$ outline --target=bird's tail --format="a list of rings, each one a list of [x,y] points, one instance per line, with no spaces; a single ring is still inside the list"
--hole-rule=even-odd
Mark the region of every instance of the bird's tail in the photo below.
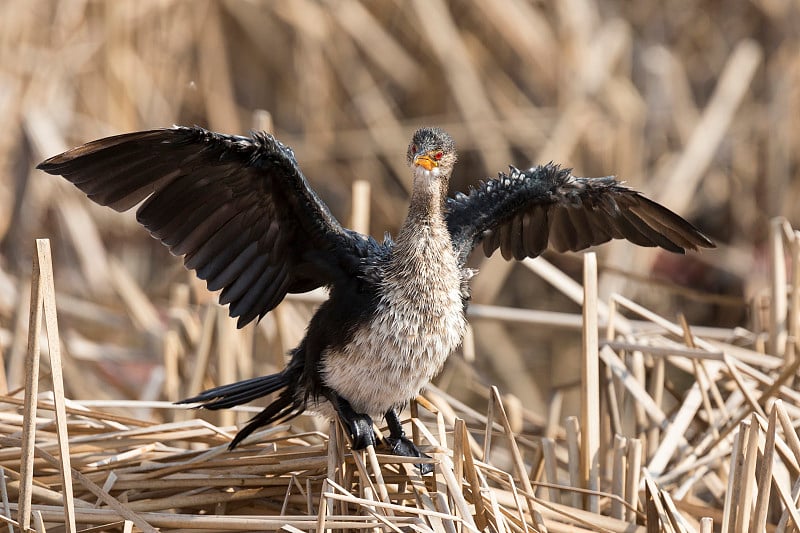
[[[261,412],[251,419],[245,427],[240,430],[230,444],[228,449],[233,449],[243,440],[258,428],[280,420],[288,420],[302,413],[306,409],[305,394],[298,393],[297,388],[301,381],[299,369],[290,366],[279,373],[249,379],[207,390],[193,397],[182,400],[176,403],[182,404],[199,403],[198,407],[213,410],[228,408],[246,403],[280,390],[278,397]]]

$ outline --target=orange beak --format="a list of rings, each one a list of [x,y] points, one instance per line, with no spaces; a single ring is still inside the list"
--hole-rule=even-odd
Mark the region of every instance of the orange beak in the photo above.
[[[414,157],[413,164],[416,165],[421,166],[429,171],[435,167],[439,165],[433,158],[426,154],[421,155],[417,155]]]

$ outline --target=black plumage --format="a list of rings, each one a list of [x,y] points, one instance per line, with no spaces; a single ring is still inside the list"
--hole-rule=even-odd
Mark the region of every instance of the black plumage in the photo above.
[[[414,134],[407,157],[414,171],[414,188],[408,217],[397,239],[380,242],[341,226],[307,182],[290,149],[266,133],[254,133],[249,137],[225,135],[198,128],[174,127],[102,138],[48,159],[37,167],[49,173],[62,175],[98,203],[122,212],[140,203],[136,219],[214,289],[240,327],[267,314],[288,294],[328,286],[331,295],[311,320],[306,335],[283,372],[211,389],[190,400],[210,409],[228,408],[277,391],[278,397],[237,435],[233,447],[256,428],[312,408],[339,415],[350,430],[354,448],[374,443],[370,416],[386,415],[395,454],[420,456],[403,434],[396,411],[437,373],[448,353],[461,341],[470,272],[465,266],[471,251],[481,243],[487,256],[499,248],[506,260],[539,256],[548,246],[558,251],[576,251],[614,239],[625,239],[642,246],[658,246],[674,252],[713,246],[712,242],[683,218],[611,178],[577,178],[553,163],[524,170],[513,169],[483,182],[467,194],[445,195],[455,156],[454,141],[442,130],[425,127]],[[370,383],[363,395],[358,380]]]

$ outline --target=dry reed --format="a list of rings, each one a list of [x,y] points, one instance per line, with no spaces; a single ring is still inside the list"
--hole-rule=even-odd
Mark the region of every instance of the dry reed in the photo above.
[[[432,2],[85,2],[13,0],[0,4],[0,117],[7,133],[0,141],[0,480],[1,523],[18,531],[18,512],[36,530],[263,530],[366,529],[436,531],[682,531],[799,529],[800,457],[797,337],[800,320],[800,221],[796,210],[800,162],[797,3],[781,0],[721,4],[698,0],[681,5],[681,15],[666,3],[581,0],[546,4],[511,0],[468,3]],[[101,135],[174,123],[197,123],[230,133],[269,128],[294,148],[306,173],[339,218],[375,235],[397,228],[404,215],[409,187],[402,154],[411,130],[422,124],[438,123],[456,136],[462,157],[452,187],[461,189],[512,164],[560,161],[583,175],[615,174],[693,220],[721,242],[717,251],[680,258],[619,243],[597,249],[599,274],[579,284],[580,262],[575,256],[538,258],[516,266],[497,257],[476,261],[470,336],[435,384],[411,406],[410,431],[436,463],[435,476],[420,478],[412,463],[376,451],[352,454],[339,428],[309,417],[263,431],[235,452],[224,451],[235,427],[259,408],[249,407],[213,415],[174,408],[170,402],[212,385],[274,371],[301,336],[321,292],[293,297],[259,323],[238,333],[204,287],[137,227],[132,217],[96,208],[69,185],[31,170],[41,158]],[[51,237],[54,286],[39,268],[49,263],[39,236]]]

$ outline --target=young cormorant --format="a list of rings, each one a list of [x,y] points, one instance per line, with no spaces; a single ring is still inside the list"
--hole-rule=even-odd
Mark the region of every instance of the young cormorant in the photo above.
[[[64,176],[96,202],[122,212],[140,203],[136,219],[206,282],[210,291],[222,289],[219,299],[241,327],[271,311],[286,295],[328,286],[330,295],[310,321],[305,336],[282,372],[213,388],[185,401],[210,409],[229,408],[278,391],[278,397],[243,428],[229,445],[233,448],[258,427],[298,415],[307,409],[338,416],[349,430],[353,448],[360,449],[376,442],[371,417],[385,417],[390,431],[387,441],[396,454],[419,457],[421,452],[405,437],[397,412],[438,373],[449,354],[460,345],[465,332],[470,270],[465,265],[471,250],[481,242],[487,256],[499,248],[506,259],[539,256],[548,245],[558,251],[576,251],[614,239],[626,239],[640,246],[658,246],[674,252],[714,246],[711,240],[678,215],[611,178],[579,178],[553,164],[502,173],[464,194],[447,197],[448,182],[456,159],[455,142],[439,128],[422,128],[413,135],[406,157],[414,175],[409,213],[396,239],[376,240],[343,227],[310,187],[291,150],[269,134],[255,132],[249,137],[225,135],[194,127],[177,127],[124,134],[94,141],[43,161],[37,168]]]

